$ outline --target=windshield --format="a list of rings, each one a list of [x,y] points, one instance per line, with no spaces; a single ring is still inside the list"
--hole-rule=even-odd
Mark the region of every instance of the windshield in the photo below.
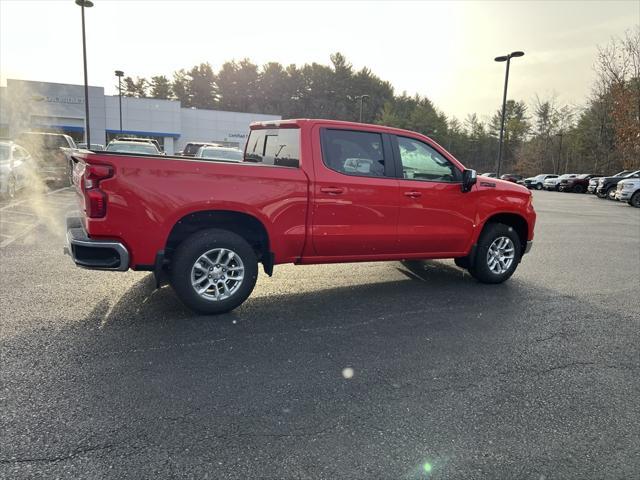
[[[0,145],[0,161],[3,161],[11,159],[10,158],[11,147],[8,145]]]
[[[581,179],[585,179],[591,175],[589,174],[582,174],[577,177],[577,178]]]
[[[137,153],[155,155],[159,153],[157,149],[153,145],[149,144],[141,143],[133,143],[116,142],[108,145],[106,151],[114,152],[127,153]]]
[[[242,152],[239,150],[226,149],[212,148],[203,148],[200,154],[201,158],[218,159],[223,160],[242,161]]]

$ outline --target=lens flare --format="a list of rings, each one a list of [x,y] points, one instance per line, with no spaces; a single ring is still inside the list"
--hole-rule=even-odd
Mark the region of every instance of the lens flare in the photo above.
[[[429,463],[427,462],[423,464],[423,468],[424,472],[429,473],[432,471],[432,465]]]

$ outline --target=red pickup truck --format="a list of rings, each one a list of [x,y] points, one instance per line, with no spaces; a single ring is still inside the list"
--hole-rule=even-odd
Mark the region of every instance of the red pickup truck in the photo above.
[[[166,278],[186,305],[201,313],[227,312],[244,302],[253,290],[258,274],[258,261],[270,276],[276,263],[313,264],[344,262],[452,258],[482,283],[500,283],[509,278],[531,245],[536,217],[530,192],[524,187],[494,178],[478,177],[435,142],[417,133],[388,127],[337,121],[304,119],[252,124],[242,162],[209,161],[191,158],[97,152],[82,152],[75,155],[74,179],[82,213],[67,218],[67,251],[79,267],[123,271],[128,269],[153,271],[158,285]]]

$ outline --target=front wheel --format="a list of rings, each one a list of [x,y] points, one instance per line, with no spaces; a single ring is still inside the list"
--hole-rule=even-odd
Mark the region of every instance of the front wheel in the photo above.
[[[629,200],[628,203],[632,206],[638,208],[640,208],[640,189],[639,191],[635,192]]]
[[[535,188],[537,189],[535,190],[542,190],[543,186],[541,183],[537,183]]]
[[[512,227],[499,223],[490,223],[485,227],[479,239],[473,266],[469,270],[472,276],[481,282],[494,284],[506,281],[514,272],[521,258],[521,245],[519,236]]]
[[[258,270],[256,254],[248,243],[240,236],[231,232],[215,229],[209,229],[195,233],[180,244],[176,251],[171,264],[171,284],[181,301],[194,311],[204,314],[215,314],[227,312],[237,307],[245,301],[251,293],[257,280]]]
[[[575,194],[576,193],[581,194],[585,192],[585,187],[581,185],[576,185],[573,190]]]

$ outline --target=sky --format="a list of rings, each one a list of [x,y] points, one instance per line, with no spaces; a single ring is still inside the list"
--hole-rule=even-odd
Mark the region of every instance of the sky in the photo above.
[[[154,0],[93,0],[95,7],[86,10],[89,84],[105,87],[107,95],[116,93],[114,70],[119,69],[132,76],[171,75],[173,71],[208,61],[216,70],[227,60],[247,58],[260,65],[273,60],[283,64],[328,63],[331,52],[342,52],[357,70],[365,66],[393,85],[395,91],[427,96],[446,114],[463,120],[471,112],[487,119],[501,104],[505,64],[493,62],[494,57],[516,50],[525,51],[525,56],[512,61],[509,84],[509,97],[531,103],[537,94],[542,97],[556,95],[559,101],[580,106],[589,93],[594,78],[593,65],[598,47],[640,23],[640,2],[634,1],[432,1],[323,1],[249,2]],[[83,84],[80,8],[71,0],[0,0],[0,85],[6,85],[6,78]]]

